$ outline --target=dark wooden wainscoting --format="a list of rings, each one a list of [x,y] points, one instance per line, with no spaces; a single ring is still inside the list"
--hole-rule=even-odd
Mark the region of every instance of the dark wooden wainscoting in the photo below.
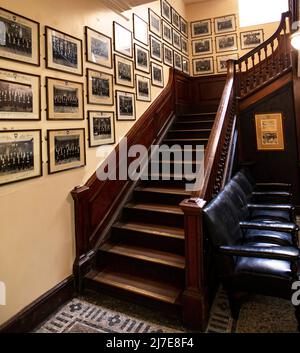
[[[293,90],[292,82],[276,91],[242,111],[240,117],[240,136],[239,140],[240,154],[240,163],[250,165],[255,177],[258,182],[273,182],[280,181],[292,184],[294,198],[293,203],[300,206],[299,195],[299,175],[297,145],[296,122],[294,107]],[[283,118],[283,124],[285,147],[285,151],[258,151],[256,139],[255,113],[271,113],[282,112]]]

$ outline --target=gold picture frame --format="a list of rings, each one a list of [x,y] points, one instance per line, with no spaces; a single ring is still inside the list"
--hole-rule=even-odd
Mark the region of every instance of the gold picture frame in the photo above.
[[[258,151],[284,151],[285,149],[284,143],[283,124],[283,118],[282,113],[266,113],[262,114],[255,114],[256,135],[257,143],[257,147]]]

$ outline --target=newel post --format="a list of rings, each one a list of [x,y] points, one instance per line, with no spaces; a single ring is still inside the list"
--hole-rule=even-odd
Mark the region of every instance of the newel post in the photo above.
[[[75,236],[76,256],[75,261],[73,266],[73,270],[75,278],[77,290],[81,292],[82,286],[82,281],[92,257],[90,253],[89,240],[89,209],[88,205],[89,201],[89,187],[85,186],[80,187],[76,187],[72,190],[71,194],[73,198],[74,202],[75,229]]]
[[[185,231],[185,247],[186,269],[186,284],[182,299],[183,307],[183,320],[186,325],[194,329],[205,330],[208,317],[208,292],[205,277],[204,241],[202,212],[206,203],[203,199],[197,198],[191,198],[183,201],[180,205],[184,213]]]

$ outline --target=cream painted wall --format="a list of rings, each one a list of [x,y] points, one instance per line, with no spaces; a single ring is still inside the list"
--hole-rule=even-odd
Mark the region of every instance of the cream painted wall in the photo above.
[[[101,5],[101,0],[1,0],[2,7],[37,21],[41,23],[41,68],[8,61],[0,60],[0,67],[30,73],[40,74],[42,78],[42,122],[0,122],[0,129],[42,129],[43,141],[43,168],[44,176],[40,178],[0,187],[0,281],[5,283],[7,290],[7,306],[0,306],[0,325],[44,293],[62,281],[71,274],[75,251],[74,246],[74,226],[73,203],[70,193],[74,186],[84,184],[114,146],[104,147],[97,149],[87,148],[87,167],[72,171],[68,171],[54,175],[47,175],[47,151],[45,138],[47,129],[85,127],[87,132],[87,122],[56,122],[46,121],[46,101],[44,85],[46,76],[68,79],[85,83],[85,77],[80,77],[45,69],[44,55],[44,25],[50,26],[84,40],[84,25],[89,26],[112,37],[112,21],[116,21],[132,30],[132,10],[123,14],[130,19],[129,21]],[[134,8],[133,11],[148,22],[148,6],[160,15],[160,9],[159,0],[152,3]],[[116,122],[116,137],[117,141],[123,137],[134,124],[130,122]],[[172,5],[185,18],[185,6],[182,0],[173,0]],[[150,104],[137,102],[137,117],[138,119]],[[113,71],[91,64],[84,64],[84,73],[87,66],[107,73]],[[85,105],[85,110],[94,109],[113,110],[113,108]],[[152,97],[153,101],[159,94],[161,89],[152,87]],[[168,80],[168,70],[165,66],[165,85]]]
[[[278,22],[268,24],[248,27],[239,28],[238,5],[238,0],[208,0],[206,1],[202,1],[198,3],[189,4],[186,9],[186,16],[189,22],[191,22],[203,19],[210,19],[227,15],[236,14],[237,24],[238,46],[239,50],[237,51],[240,57],[246,54],[250,50],[240,50],[240,33],[252,30],[260,29],[264,29],[264,40],[268,39],[276,30],[278,26]],[[204,55],[202,57],[209,56],[207,57],[213,56],[214,58],[215,74],[217,74],[217,69],[216,56],[223,56],[229,55],[237,52],[216,53],[215,46],[215,36],[213,30],[213,42],[214,54]],[[192,59],[198,58],[200,56],[192,56],[192,45],[190,40],[190,50],[191,72],[192,74]],[[211,24],[214,26],[214,23]]]

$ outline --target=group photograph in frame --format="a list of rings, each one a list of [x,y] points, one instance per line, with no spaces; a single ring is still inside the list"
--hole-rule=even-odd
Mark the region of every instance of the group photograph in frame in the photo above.
[[[172,24],[178,31],[182,31],[181,30],[180,15],[178,13],[173,7],[171,10],[171,16]]]
[[[86,61],[108,68],[112,68],[112,43],[111,38],[86,26]]]
[[[200,37],[204,37],[209,36],[212,34],[212,30],[211,21],[210,19],[204,19],[206,20],[202,20],[191,22],[191,37],[193,38]]]
[[[136,44],[135,45],[135,69],[143,72],[148,73],[150,72],[150,64],[149,51],[146,49]]]
[[[255,114],[256,137],[257,143],[257,151],[285,151],[284,141],[283,122],[283,118],[282,113],[278,113],[271,113]]]
[[[173,61],[174,63],[173,56],[173,49],[168,46],[165,43],[163,46],[163,60],[164,64],[168,66],[173,67]]]
[[[22,121],[31,120],[41,120],[41,78],[37,75],[33,75],[15,71],[0,69],[0,120],[18,120]]]
[[[82,40],[57,30],[50,27],[46,26],[46,68],[65,72],[70,73],[76,75],[82,76],[83,72],[82,47]]]
[[[115,84],[124,86],[129,87],[133,87],[134,85],[134,74],[133,61],[120,56],[116,54],[115,53],[114,59],[115,57]]]
[[[89,136],[89,147],[94,147],[113,144],[115,143],[115,131],[114,116],[114,112],[104,111],[88,111]]]
[[[217,56],[217,72],[220,73],[226,73],[227,71],[227,61],[230,60],[238,60],[239,58],[238,54],[237,53],[235,54],[225,55],[221,56]]]
[[[70,129],[62,130],[64,129],[50,130],[47,131],[48,155],[48,173],[52,174],[68,170],[82,167],[86,165],[85,135],[85,128],[79,128],[77,129]]]
[[[242,50],[255,48],[264,42],[264,33],[263,29],[260,29],[258,30],[243,32],[240,33],[241,47]]]
[[[186,37],[188,37],[188,25],[186,20],[181,17],[180,18],[180,30],[182,34]]]
[[[233,15],[229,15],[221,17],[214,18],[215,30],[215,34],[220,34],[230,32],[235,32],[237,27],[236,24],[236,17],[233,13]]]
[[[161,0],[161,16],[170,23],[172,22],[172,14],[171,10],[172,8],[170,4],[165,0]]]
[[[162,60],[162,44],[160,40],[153,36],[150,36],[150,56],[151,58],[161,62]]]
[[[168,43],[172,45],[173,44],[172,37],[172,28],[169,24],[164,21],[162,23],[162,36],[163,40],[164,40]]]
[[[232,34],[222,36],[218,36],[215,38],[216,42],[216,51],[217,53],[224,52],[232,51],[236,51],[238,50],[238,46],[237,35],[236,33]]]
[[[182,71],[182,57],[178,52],[174,51],[174,68],[180,71]]]
[[[84,120],[84,100],[83,83],[66,80],[56,79],[57,78],[46,77],[47,99],[47,120]]]
[[[213,42],[211,36],[210,38],[206,38],[195,40],[192,41],[192,54],[193,56],[197,56],[211,54],[213,53]]]
[[[181,47],[182,53],[188,56],[189,55],[188,44],[188,40],[184,37],[182,35],[181,40]]]
[[[161,37],[162,33],[162,24],[160,16],[156,14],[153,10],[149,8],[148,11],[149,30],[152,33],[159,37]]]
[[[136,120],[135,101],[135,97],[134,93],[129,92],[119,91],[117,89],[116,93],[117,109],[117,120],[120,121],[132,121]]]
[[[181,51],[181,37],[180,33],[175,30],[173,30],[173,46],[180,51]]]
[[[136,97],[137,101],[151,102],[151,86],[150,79],[147,77],[142,76],[140,75],[136,75]]]
[[[201,58],[193,59],[193,73],[195,76],[213,74],[214,72],[214,62],[213,57],[204,57],[206,58]]]
[[[164,76],[163,67],[153,62],[151,64],[151,73],[152,85],[155,86],[163,88],[164,86]]]
[[[12,12],[0,7],[0,58],[18,61],[37,66],[40,66],[40,26],[38,22],[32,20]]]
[[[133,15],[133,22],[134,36],[135,40],[136,40],[147,46],[148,46],[149,42],[148,23],[138,16],[139,15],[133,14]]]
[[[42,159],[41,136],[41,130],[16,130],[10,131],[6,130],[4,131],[0,131],[0,186],[3,185],[22,181],[28,179],[36,178],[42,176]]]
[[[87,100],[88,104],[105,105],[114,105],[113,84],[113,75],[91,69],[87,69]]]
[[[182,70],[185,74],[190,75],[190,63],[188,58],[182,57]]]
[[[132,32],[123,26],[118,23],[114,21],[113,23],[114,43],[114,50],[119,53],[129,57],[132,58],[133,54],[133,47]]]

